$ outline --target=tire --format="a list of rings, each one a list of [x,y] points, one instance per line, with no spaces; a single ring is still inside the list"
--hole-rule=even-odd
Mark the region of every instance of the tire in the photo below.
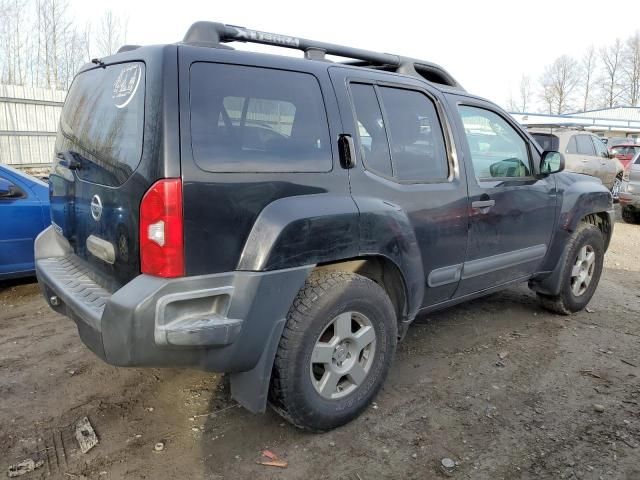
[[[573,234],[567,246],[568,251],[562,267],[561,278],[562,283],[559,295],[552,296],[538,293],[538,298],[543,307],[556,313],[567,315],[577,312],[585,308],[591,299],[597,287],[602,272],[604,255],[604,240],[601,232],[595,225],[588,223],[582,223]],[[589,280],[588,284],[579,276],[575,276],[577,268],[580,276],[585,267]],[[593,254],[592,265],[586,260],[579,262],[579,256]]]
[[[633,224],[637,224],[640,223],[640,213],[636,212],[632,210],[628,207],[623,207],[622,210],[622,218],[625,223]]]
[[[397,323],[395,310],[386,292],[374,282],[360,275],[344,272],[314,272],[298,294],[288,314],[287,321],[278,348],[272,372],[269,399],[271,406],[287,420],[299,428],[319,432],[336,428],[356,418],[371,402],[385,381],[394,355],[397,342]],[[338,382],[336,388],[332,386],[336,378]],[[341,377],[343,371],[351,372]],[[312,363],[312,359],[324,361]],[[373,342],[368,343],[373,333]]]

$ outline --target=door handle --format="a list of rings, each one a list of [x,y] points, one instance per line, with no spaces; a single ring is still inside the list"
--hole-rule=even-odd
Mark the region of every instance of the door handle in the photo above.
[[[471,203],[472,208],[481,209],[489,209],[489,208],[494,206],[495,204],[495,200],[482,200],[478,201],[475,201]]]
[[[356,167],[355,147],[353,139],[351,135],[345,134],[340,134],[338,140],[338,146],[340,161],[342,168],[346,169],[350,169]]]

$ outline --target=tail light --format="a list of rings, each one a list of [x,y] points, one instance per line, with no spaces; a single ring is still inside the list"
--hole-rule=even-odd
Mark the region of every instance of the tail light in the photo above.
[[[184,276],[183,214],[183,207],[182,184],[181,179],[160,179],[145,193],[140,206],[140,256],[142,273],[166,278]]]

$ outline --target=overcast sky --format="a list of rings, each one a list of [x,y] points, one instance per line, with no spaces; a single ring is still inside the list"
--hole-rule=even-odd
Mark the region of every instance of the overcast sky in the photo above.
[[[612,42],[617,37],[626,38],[640,27],[640,1],[617,1],[611,4],[600,1],[497,1],[493,0],[420,2],[394,1],[289,1],[239,0],[215,1],[181,0],[177,2],[159,2],[155,0],[71,0],[72,13],[76,20],[99,19],[103,9],[110,8],[117,14],[129,17],[127,43],[138,44],[171,43],[181,39],[191,23],[198,20],[209,20],[244,26],[249,28],[416,57],[438,63],[447,69],[468,91],[488,98],[504,106],[511,92],[517,96],[521,75],[530,75],[536,85],[545,65],[564,53],[579,57],[589,45],[601,46]]]

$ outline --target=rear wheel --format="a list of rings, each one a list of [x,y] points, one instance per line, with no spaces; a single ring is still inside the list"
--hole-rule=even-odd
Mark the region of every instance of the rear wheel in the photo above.
[[[269,400],[276,411],[296,426],[313,431],[325,431],[344,424],[355,418],[367,407],[381,387],[389,370],[397,342],[397,327],[395,310],[386,292],[374,282],[357,274],[342,272],[318,272],[311,276],[299,293],[290,311],[274,362]]]
[[[550,296],[538,293],[537,295],[543,307],[554,312],[567,315],[584,309],[591,299],[597,287],[602,272],[604,255],[604,242],[602,234],[598,227],[588,223],[582,223],[576,230],[567,246],[568,250],[561,274],[562,283],[559,295]]]
[[[636,224],[640,223],[640,213],[631,209],[631,208],[627,207],[623,207],[622,210],[622,218],[624,222],[632,224]]]

